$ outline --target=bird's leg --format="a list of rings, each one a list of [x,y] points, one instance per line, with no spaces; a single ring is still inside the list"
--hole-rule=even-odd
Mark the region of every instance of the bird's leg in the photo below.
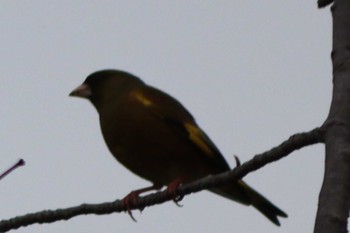
[[[181,207],[183,206],[178,203],[183,199],[184,196],[182,195],[178,195],[177,190],[177,189],[181,184],[184,178],[180,177],[174,180],[169,184],[167,188],[167,192],[170,197],[172,197],[174,202],[177,206]]]
[[[154,183],[154,185],[144,188],[135,190],[131,192],[122,199],[123,204],[126,208],[129,215],[132,219],[133,221],[137,222],[135,218],[134,218],[130,209],[136,207],[138,203],[138,199],[140,194],[149,191],[153,190],[157,190],[161,187],[159,185],[155,185]],[[141,211],[143,210],[141,209],[140,209]]]

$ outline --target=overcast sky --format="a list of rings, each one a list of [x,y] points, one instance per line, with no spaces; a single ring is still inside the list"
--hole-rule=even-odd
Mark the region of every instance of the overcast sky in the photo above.
[[[17,170],[0,182],[0,220],[36,211],[74,206],[83,203],[100,203],[121,198],[134,189],[149,186],[148,182],[132,174],[115,161],[108,151],[100,133],[97,112],[87,100],[68,97],[69,92],[83,81],[87,75],[99,69],[114,68],[128,71],[140,77],[146,82],[171,94],[185,105],[220,149],[230,164],[234,165],[233,153],[238,155],[243,162],[277,145],[294,133],[307,131],[321,124],[327,116],[331,98],[331,17],[329,9],[317,10],[315,1],[281,0],[263,1],[181,1],[117,1],[97,0],[25,1],[5,0],[0,2],[0,97],[1,113],[0,136],[1,145],[0,172],[23,157],[27,165]],[[72,232],[126,232],[130,233],[149,232],[199,232],[203,233],[216,232],[224,233],[241,232],[312,232],[324,168],[324,146],[318,145],[300,150],[281,160],[245,177],[246,181],[287,213],[289,218],[281,220],[281,228],[276,227],[252,207],[246,207],[205,191],[185,197],[180,209],[171,202],[145,209],[142,214],[133,212],[138,221],[134,223],[126,213],[98,216],[80,216],[67,221],[21,228],[16,232],[45,232],[49,233]]]

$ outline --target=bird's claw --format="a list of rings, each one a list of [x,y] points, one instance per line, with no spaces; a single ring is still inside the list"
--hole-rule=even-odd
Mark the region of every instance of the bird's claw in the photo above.
[[[127,210],[128,214],[133,221],[136,222],[137,222],[136,218],[134,217],[131,210],[129,209]]]
[[[177,196],[173,198],[173,202],[179,207],[183,207],[183,205],[179,203],[184,197],[184,195],[177,195]]]

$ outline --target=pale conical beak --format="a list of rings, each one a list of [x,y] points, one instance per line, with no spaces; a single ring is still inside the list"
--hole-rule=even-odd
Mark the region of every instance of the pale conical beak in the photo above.
[[[90,97],[92,93],[90,87],[86,84],[82,84],[79,86],[70,93],[69,96],[80,97],[84,98],[88,98]]]

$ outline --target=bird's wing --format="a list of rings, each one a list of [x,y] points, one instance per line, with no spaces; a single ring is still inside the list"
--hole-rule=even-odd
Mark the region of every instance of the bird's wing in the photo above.
[[[193,117],[185,108],[181,103],[169,95],[159,90],[149,86],[144,86],[144,87],[136,89],[131,93],[131,97],[142,104],[145,107],[150,110],[150,112],[160,119],[165,123],[174,128],[179,132],[192,144],[202,151],[204,155],[222,168],[226,169],[230,168],[216,146],[205,133],[196,123]]]

